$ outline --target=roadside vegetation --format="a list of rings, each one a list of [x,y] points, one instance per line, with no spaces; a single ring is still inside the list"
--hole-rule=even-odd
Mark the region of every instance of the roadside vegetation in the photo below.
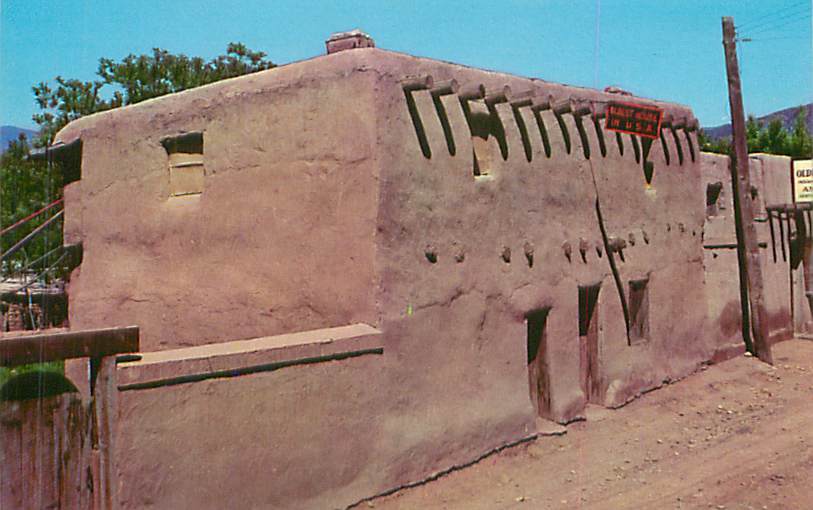
[[[789,156],[794,159],[808,159],[813,158],[813,139],[807,127],[806,118],[806,111],[804,107],[799,107],[792,129],[788,130],[784,127],[780,119],[775,119],[766,124],[759,121],[753,116],[749,116],[746,123],[746,132],[748,149],[749,153],[765,153]],[[731,154],[731,142],[730,136],[714,140],[709,137],[701,130],[699,139],[702,150],[722,154]]]

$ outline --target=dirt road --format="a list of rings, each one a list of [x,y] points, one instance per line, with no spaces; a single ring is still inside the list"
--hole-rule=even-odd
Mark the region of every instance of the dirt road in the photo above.
[[[774,368],[745,356],[709,367],[683,380],[649,393],[617,411],[592,408],[588,421],[569,424],[566,435],[541,438],[509,449],[429,483],[359,505],[384,510],[407,509],[455,509],[478,510],[519,509],[665,509],[669,508],[756,509],[813,509],[813,341],[793,340],[774,346]]]

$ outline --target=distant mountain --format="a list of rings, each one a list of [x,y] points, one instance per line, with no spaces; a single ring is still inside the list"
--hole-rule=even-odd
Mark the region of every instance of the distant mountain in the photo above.
[[[36,131],[12,126],[4,126],[6,125],[0,127],[0,153],[4,152],[8,147],[10,141],[17,140],[21,133],[25,134],[30,141],[37,133]]]
[[[776,118],[780,119],[786,130],[791,131],[799,108],[800,107],[796,106],[765,115],[756,119],[761,122],[763,126],[767,126],[772,120]],[[714,140],[722,138],[730,137],[732,133],[731,124],[726,124],[720,126],[703,128],[706,134],[709,138]],[[807,127],[809,132],[813,133],[813,102],[803,106],[807,111],[806,121]]]

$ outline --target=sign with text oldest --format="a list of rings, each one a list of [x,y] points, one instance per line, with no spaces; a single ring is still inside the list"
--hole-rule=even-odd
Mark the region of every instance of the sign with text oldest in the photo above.
[[[660,126],[663,115],[663,110],[653,106],[629,103],[617,102],[612,102],[607,105],[606,128],[615,131],[632,134],[654,139],[658,138],[660,131]]]
[[[813,202],[813,160],[796,160],[792,162],[792,166],[794,179],[793,183],[794,191],[794,198],[795,202]]]

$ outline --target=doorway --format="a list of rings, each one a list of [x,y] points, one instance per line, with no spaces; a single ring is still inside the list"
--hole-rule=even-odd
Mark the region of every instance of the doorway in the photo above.
[[[599,336],[598,301],[601,283],[588,286],[579,286],[578,290],[579,314],[580,385],[587,401],[590,402],[599,400],[600,384],[598,372],[599,368],[599,349],[598,342]]]
[[[530,397],[538,416],[548,416],[550,409],[550,397],[549,372],[547,368],[547,342],[546,327],[550,308],[532,310],[525,315],[527,330],[527,359],[530,393]]]

